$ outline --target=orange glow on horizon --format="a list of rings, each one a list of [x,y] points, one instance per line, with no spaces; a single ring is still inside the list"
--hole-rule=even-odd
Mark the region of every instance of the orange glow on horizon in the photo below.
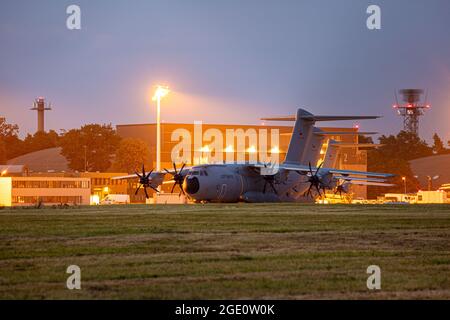
[[[277,146],[276,146],[271,149],[271,153],[275,154],[280,153],[279,147]]]

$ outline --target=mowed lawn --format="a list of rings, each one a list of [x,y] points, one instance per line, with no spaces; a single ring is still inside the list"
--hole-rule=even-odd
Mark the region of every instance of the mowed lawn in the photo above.
[[[286,299],[359,299],[450,298],[450,206],[440,205],[383,206],[335,205],[331,206],[286,204],[244,204],[222,205],[175,205],[147,206],[141,205],[88,207],[64,209],[0,209],[0,299],[41,299],[194,299],[198,298],[217,299],[265,298]],[[377,265],[381,268],[382,290],[370,291],[366,286],[367,275],[366,270],[369,265]],[[66,267],[77,264],[81,269],[81,290],[67,290],[66,285]]]

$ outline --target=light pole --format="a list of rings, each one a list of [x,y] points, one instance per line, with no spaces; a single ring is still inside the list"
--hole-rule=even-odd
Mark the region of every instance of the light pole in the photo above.
[[[406,177],[404,176],[403,175],[402,179],[404,183],[404,194],[406,195],[407,194],[407,190]]]
[[[84,145],[84,160],[85,172],[87,172],[87,145]]]
[[[159,171],[161,170],[161,131],[160,120],[161,122],[160,115],[161,112],[160,107],[161,99],[165,96],[170,92],[168,88],[168,87],[158,85],[152,100],[157,102],[157,135],[156,140],[157,138],[156,151],[156,170]]]

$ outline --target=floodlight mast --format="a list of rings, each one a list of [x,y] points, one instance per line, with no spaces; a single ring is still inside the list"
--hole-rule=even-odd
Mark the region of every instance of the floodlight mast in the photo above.
[[[156,155],[157,159],[156,160],[156,170],[159,171],[161,170],[161,115],[161,99],[167,95],[170,91],[168,88],[169,87],[158,85],[152,100],[157,102],[157,134]]]

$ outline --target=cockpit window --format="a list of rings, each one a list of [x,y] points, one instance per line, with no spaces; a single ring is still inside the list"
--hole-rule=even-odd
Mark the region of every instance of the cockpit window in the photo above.
[[[199,175],[199,171],[192,171],[190,174],[190,175],[197,176]]]

